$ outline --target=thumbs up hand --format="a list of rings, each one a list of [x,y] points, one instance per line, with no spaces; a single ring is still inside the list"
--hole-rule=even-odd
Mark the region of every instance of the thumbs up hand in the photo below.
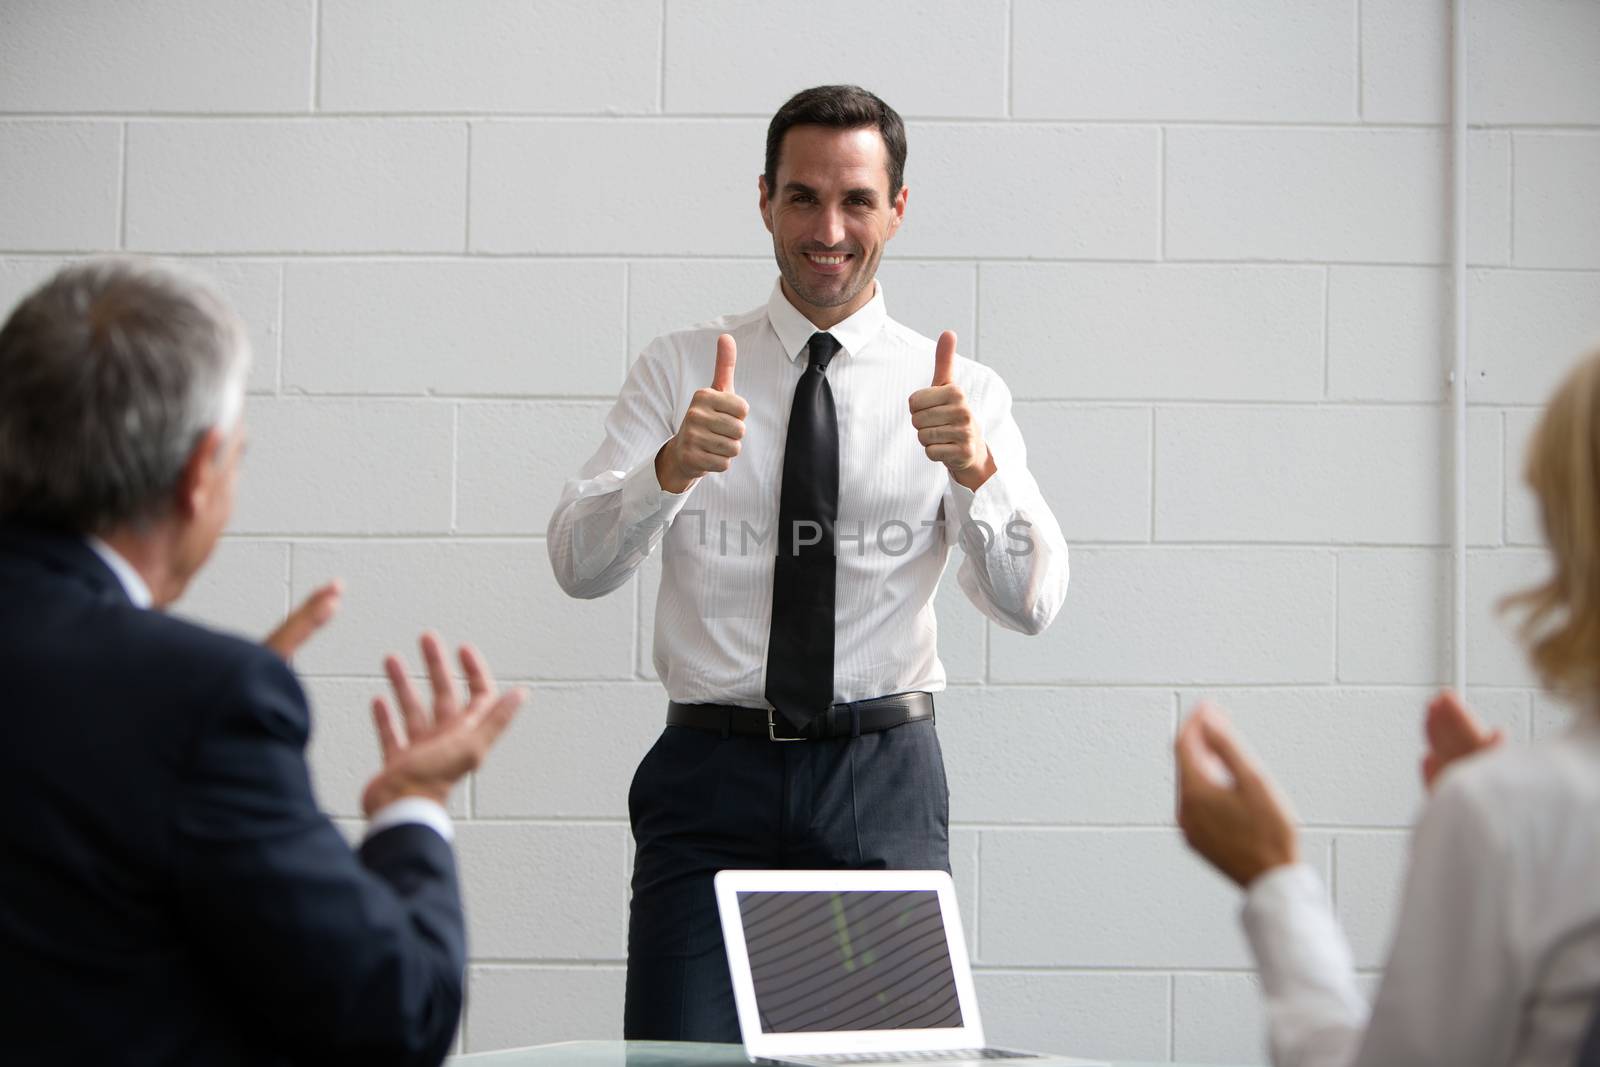
[[[716,360],[712,386],[696,391],[677,433],[657,453],[655,464],[658,483],[667,492],[682,493],[705,473],[727,471],[740,451],[749,404],[733,393],[736,358],[736,345],[731,335],[718,336]]]
[[[953,331],[944,331],[937,341],[932,385],[912,393],[909,400],[912,423],[929,459],[946,465],[955,481],[974,491],[994,473],[996,466],[982,435],[982,430],[959,386],[954,383],[956,336]]]

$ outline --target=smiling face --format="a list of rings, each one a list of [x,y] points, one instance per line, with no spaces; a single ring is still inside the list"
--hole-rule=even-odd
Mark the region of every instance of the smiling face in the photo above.
[[[903,186],[894,196],[889,195],[888,156],[881,134],[873,127],[838,129],[815,125],[796,125],[784,133],[774,189],[769,189],[764,175],[760,181],[760,210],[773,242],[786,296],[813,324],[825,329],[849,317],[872,298],[874,277],[885,243],[896,234],[904,215],[908,192]]]

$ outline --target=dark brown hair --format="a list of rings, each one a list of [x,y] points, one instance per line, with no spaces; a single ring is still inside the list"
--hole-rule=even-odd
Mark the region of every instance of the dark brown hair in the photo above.
[[[872,92],[854,85],[828,85],[803,90],[790,98],[776,113],[769,124],[766,143],[765,179],[769,196],[776,194],[776,175],[783,138],[791,127],[799,125],[817,125],[836,129],[877,128],[886,147],[888,159],[889,196],[892,201],[902,188],[907,148],[905,127],[898,113]]]

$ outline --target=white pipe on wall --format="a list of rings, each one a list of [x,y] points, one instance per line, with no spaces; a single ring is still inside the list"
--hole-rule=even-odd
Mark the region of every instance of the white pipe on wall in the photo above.
[[[1467,0],[1454,0],[1451,53],[1452,87],[1452,288],[1454,363],[1450,378],[1454,415],[1454,478],[1453,593],[1454,621],[1452,639],[1453,663],[1452,682],[1458,692],[1463,692],[1466,684],[1467,603],[1467,256],[1466,240],[1467,224],[1466,182],[1467,130],[1466,53]]]

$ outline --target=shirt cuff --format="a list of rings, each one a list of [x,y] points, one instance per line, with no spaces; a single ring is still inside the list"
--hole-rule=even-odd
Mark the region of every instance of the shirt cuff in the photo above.
[[[1284,908],[1290,901],[1308,896],[1321,899],[1321,882],[1314,870],[1307,864],[1302,862],[1281,865],[1270,869],[1256,877],[1245,890],[1244,907],[1246,912]]]
[[[416,824],[431,828],[447,842],[453,841],[453,823],[445,808],[431,799],[415,796],[406,796],[391,802],[378,810],[369,820],[363,840],[369,839],[384,831],[398,826]]]
[[[626,528],[653,521],[663,526],[670,524],[683,507],[698,481],[693,482],[681,493],[671,493],[660,487],[655,468],[655,459],[661,446],[657,446],[646,459],[625,475],[621,488],[620,519]]]
[[[950,477],[948,483],[948,497],[951,503],[958,544],[969,554],[981,554],[985,548],[1006,535],[1008,525],[1018,514],[1010,486],[1001,470],[997,469],[977,490],[971,490]]]
[[[1256,878],[1246,889],[1240,920],[1261,970],[1264,985],[1270,993],[1287,985],[1321,984],[1350,966],[1348,949],[1333,918],[1320,878],[1310,866],[1299,863],[1277,867]]]

